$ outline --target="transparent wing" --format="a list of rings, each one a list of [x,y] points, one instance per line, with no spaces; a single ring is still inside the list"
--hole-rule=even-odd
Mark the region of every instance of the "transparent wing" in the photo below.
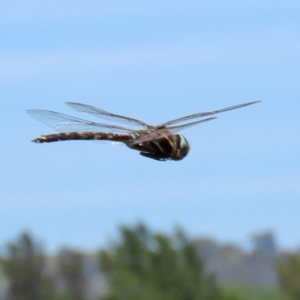
[[[136,139],[133,143],[134,144],[136,144],[144,142],[153,140],[170,135],[172,135],[177,132],[179,131],[198,124],[209,121],[215,119],[216,119],[216,117],[213,117],[209,118],[181,125],[176,126],[172,126],[158,129],[154,131],[144,135],[141,137]]]
[[[92,122],[74,117],[55,112],[46,110],[33,109],[25,111],[34,118],[49,126],[59,132],[71,132],[75,131],[82,132],[90,131],[95,132],[113,132],[130,133],[134,132],[134,130],[123,127]]]
[[[201,120],[189,123],[175,126],[168,126],[167,128],[173,132],[174,133],[179,132],[179,131],[190,127],[201,123],[213,120],[217,118],[218,117],[210,117],[212,118],[208,118]]]
[[[99,140],[92,140],[92,142],[95,142],[108,145],[117,146],[123,146],[126,145],[122,142],[113,141]]]
[[[197,118],[203,117],[216,114],[243,107],[254,104],[260,102],[260,100],[258,101],[249,102],[233,106],[209,112],[202,112],[190,115],[172,120],[169,121],[161,124],[157,126],[159,128],[171,125],[185,121],[192,119]]]
[[[143,142],[157,140],[157,139],[171,135],[173,135],[173,131],[172,133],[168,128],[161,128],[146,134],[144,134],[140,137],[135,139],[132,143],[134,146],[134,144],[138,144]]]
[[[145,127],[149,127],[150,126],[146,123],[142,121],[132,118],[119,115],[108,112],[89,105],[78,103],[70,102],[66,102],[67,105],[77,111],[82,112],[88,113],[100,118],[105,119],[112,121],[115,121],[136,126],[137,125]]]

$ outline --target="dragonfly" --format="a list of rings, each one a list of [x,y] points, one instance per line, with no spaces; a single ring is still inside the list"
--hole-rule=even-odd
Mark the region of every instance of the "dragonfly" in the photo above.
[[[87,113],[99,118],[130,125],[131,127],[139,125],[139,129],[130,128],[116,125],[94,122],[52,111],[48,110],[30,109],[26,111],[29,115],[54,129],[60,133],[45,135],[41,135],[32,141],[36,143],[47,143],[61,141],[80,140],[108,141],[111,143],[123,143],[131,149],[139,151],[142,156],[160,161],[172,160],[175,161],[182,160],[189,152],[190,146],[186,138],[178,132],[189,127],[202,123],[216,119],[214,115],[224,112],[244,107],[260,102],[260,100],[249,102],[232,106],[217,110],[206,112],[202,112],[174,119],[154,126],[137,119],[108,112],[90,105],[72,102],[65,102],[68,106],[77,111]]]

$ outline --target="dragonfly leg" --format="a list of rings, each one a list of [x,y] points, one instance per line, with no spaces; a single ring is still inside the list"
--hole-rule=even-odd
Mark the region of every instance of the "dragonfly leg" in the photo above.
[[[141,154],[142,156],[150,158],[155,160],[162,161],[166,161],[167,159],[167,158],[157,155],[152,154],[145,152],[140,152],[140,156]]]

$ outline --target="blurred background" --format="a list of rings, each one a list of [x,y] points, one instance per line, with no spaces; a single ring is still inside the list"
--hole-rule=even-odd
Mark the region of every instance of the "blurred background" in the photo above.
[[[118,237],[118,224],[132,226],[142,220],[152,231],[170,234],[176,225],[180,225],[190,239],[211,239],[223,245],[230,243],[242,248],[248,254],[255,249],[251,241],[252,235],[270,233],[280,251],[297,251],[300,245],[299,224],[300,167],[299,114],[300,21],[299,16],[300,3],[296,1],[233,1],[155,1],[127,1],[37,0],[0,2],[0,50],[1,156],[0,247],[5,257],[7,245],[23,232],[28,232],[44,243],[47,253],[54,254],[64,246],[91,253],[107,246],[109,240]],[[53,130],[31,118],[24,110],[34,108],[47,109],[83,118],[93,119],[69,109],[63,102],[70,101],[89,104],[111,112],[140,119],[153,125],[196,112],[208,111],[254,100],[263,100],[259,104],[220,114],[217,120],[194,127],[182,132],[190,142],[191,148],[189,155],[180,162],[157,162],[143,157],[128,148],[89,142],[69,142],[38,145],[29,141],[42,134],[51,134]]]

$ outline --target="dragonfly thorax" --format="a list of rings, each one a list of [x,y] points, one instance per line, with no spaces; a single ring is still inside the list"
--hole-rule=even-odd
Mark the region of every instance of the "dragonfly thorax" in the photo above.
[[[184,158],[187,154],[189,150],[189,146],[188,142],[184,136],[179,134],[173,135],[175,134],[169,134],[156,139],[152,139],[148,141],[144,141],[140,143],[124,143],[129,147],[136,150],[140,151],[140,154],[146,157],[161,161],[170,160],[180,160]]]

